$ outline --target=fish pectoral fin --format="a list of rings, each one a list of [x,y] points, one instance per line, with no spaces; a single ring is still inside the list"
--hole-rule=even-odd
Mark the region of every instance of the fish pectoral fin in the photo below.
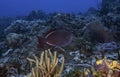
[[[61,51],[65,52],[65,48],[64,50],[63,48],[59,46],[55,46],[56,49],[60,49]]]

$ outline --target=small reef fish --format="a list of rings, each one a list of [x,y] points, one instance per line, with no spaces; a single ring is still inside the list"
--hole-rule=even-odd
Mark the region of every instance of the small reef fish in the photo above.
[[[38,47],[43,48],[44,48],[45,45],[54,46],[58,47],[56,46],[61,47],[63,47],[69,45],[72,41],[72,34],[66,30],[64,29],[60,30],[62,29],[58,30],[54,30],[48,31],[44,37],[38,36],[37,35],[38,41]]]

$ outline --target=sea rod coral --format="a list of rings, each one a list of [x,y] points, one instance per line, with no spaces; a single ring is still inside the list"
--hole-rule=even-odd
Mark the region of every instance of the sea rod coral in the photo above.
[[[35,60],[34,59],[26,58],[30,61],[31,65],[31,69],[32,69],[30,74],[28,74],[28,77],[59,77],[62,72],[64,65],[64,60],[63,58],[62,63],[60,67],[58,65],[58,61],[57,54],[55,51],[53,55],[50,50],[45,50],[45,52],[42,52],[41,55],[40,60],[38,57],[34,56]],[[33,67],[33,63],[35,63],[35,67]]]

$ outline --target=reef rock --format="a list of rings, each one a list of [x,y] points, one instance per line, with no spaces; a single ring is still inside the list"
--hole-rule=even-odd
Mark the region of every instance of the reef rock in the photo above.
[[[12,23],[11,24],[11,25],[7,27],[4,31],[5,34],[14,33],[23,34],[30,35],[34,35],[42,29],[44,29],[44,24],[45,22],[41,20],[31,21],[19,20],[17,20]]]
[[[11,33],[24,33],[28,31],[29,29],[30,28],[26,26],[28,26],[28,22],[23,20],[17,20],[12,23],[11,24],[11,25],[7,27],[4,31],[6,34]]]
[[[7,46],[6,47],[5,42],[0,42],[0,50],[5,49]]]
[[[102,14],[106,14],[110,12],[119,13],[120,11],[120,0],[102,0],[102,5],[101,12]]]
[[[15,33],[11,33],[7,35],[6,38],[6,44],[11,47],[14,48],[21,46],[21,44],[25,41],[26,37],[24,35]]]
[[[99,43],[96,47],[98,51],[103,51],[101,50],[108,51],[113,51],[117,49],[118,47],[116,42],[110,42],[108,43]]]
[[[114,38],[115,36],[116,40],[119,40],[120,38],[119,34],[120,36],[120,0],[103,0],[102,3],[101,9],[100,10],[100,14],[102,18],[102,20],[105,26],[109,28],[114,35]]]

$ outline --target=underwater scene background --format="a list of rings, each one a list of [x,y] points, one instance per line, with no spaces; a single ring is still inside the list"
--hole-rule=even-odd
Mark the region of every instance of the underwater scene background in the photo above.
[[[41,0],[37,1],[31,0],[30,1],[26,0],[27,1],[19,0],[21,1],[14,0],[10,1],[6,0],[2,0],[0,3],[0,60],[0,77],[120,77],[120,0],[83,0],[85,1],[77,0],[76,1],[70,0],[64,0],[66,1],[58,0]]]

